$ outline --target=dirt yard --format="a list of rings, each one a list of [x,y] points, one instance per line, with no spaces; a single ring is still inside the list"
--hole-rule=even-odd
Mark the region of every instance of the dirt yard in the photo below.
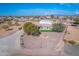
[[[13,26],[9,27],[13,29],[11,30],[5,31],[4,29],[0,29],[0,38],[2,38],[6,36],[10,35],[14,33],[18,30],[18,27],[16,26]]]
[[[68,26],[67,32],[68,31],[65,37],[65,39],[70,40],[74,40],[79,41],[79,27],[72,26]]]

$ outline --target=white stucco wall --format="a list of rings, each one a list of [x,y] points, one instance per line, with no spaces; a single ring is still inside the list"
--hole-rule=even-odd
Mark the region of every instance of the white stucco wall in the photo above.
[[[52,23],[54,22],[49,19],[44,19],[40,21],[39,22],[41,29],[48,29],[52,28]]]

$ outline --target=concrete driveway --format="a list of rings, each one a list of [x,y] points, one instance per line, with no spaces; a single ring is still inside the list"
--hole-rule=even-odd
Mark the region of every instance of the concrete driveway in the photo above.
[[[63,35],[64,35],[64,33],[57,33],[57,32],[44,32],[41,34],[41,36],[38,37],[28,36],[28,35],[26,35],[23,38],[25,48],[23,48],[23,51],[21,51],[21,53],[18,53],[22,55],[30,55],[30,56],[33,55],[33,56],[43,56],[43,55],[46,56],[46,55],[52,56],[52,55],[56,55],[57,56],[57,55],[63,55],[63,51],[64,51],[63,48],[64,47],[64,43],[63,43]],[[48,37],[47,39],[44,39],[40,37],[44,35],[47,35]],[[22,53],[22,54],[21,53]]]

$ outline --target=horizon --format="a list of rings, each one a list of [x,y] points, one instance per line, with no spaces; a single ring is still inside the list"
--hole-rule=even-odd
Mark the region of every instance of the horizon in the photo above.
[[[0,16],[45,16],[50,15],[63,16],[79,16],[79,3],[1,3],[0,6],[1,7],[0,10]]]

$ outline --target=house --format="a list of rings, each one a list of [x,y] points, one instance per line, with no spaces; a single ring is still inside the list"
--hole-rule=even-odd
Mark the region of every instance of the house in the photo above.
[[[52,27],[52,23],[54,22],[48,19],[43,19],[39,21],[39,25],[41,30],[45,30],[43,29],[47,30],[45,29],[51,29]]]
[[[4,17],[0,17],[0,23],[3,23],[4,21]]]
[[[53,24],[58,23],[59,23],[59,20],[57,19],[41,19],[39,22],[40,29],[42,30],[46,29],[45,30],[51,29]]]

